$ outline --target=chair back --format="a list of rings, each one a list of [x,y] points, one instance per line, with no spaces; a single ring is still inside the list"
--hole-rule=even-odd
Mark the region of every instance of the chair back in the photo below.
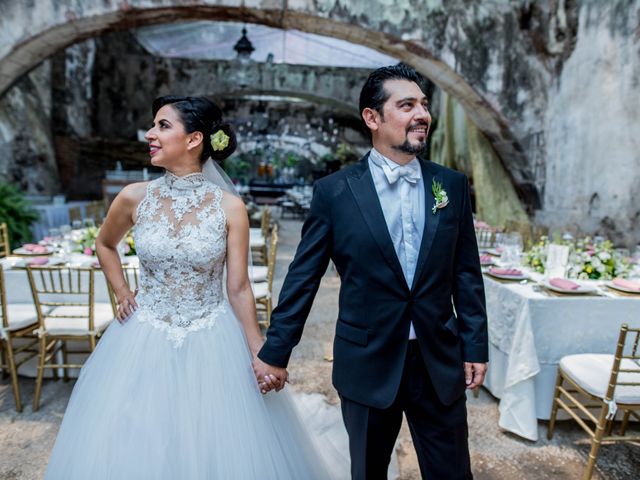
[[[10,255],[11,251],[9,242],[8,227],[6,223],[0,223],[0,258]]]
[[[82,211],[81,207],[70,207],[68,210],[69,214],[70,222],[78,221],[82,221],[83,220],[82,215]]]
[[[88,330],[94,331],[94,269],[85,267],[49,266],[28,266],[27,270],[40,328],[45,329],[45,319],[88,319]],[[60,310],[56,307],[71,307]]]
[[[268,291],[271,292],[275,269],[276,257],[278,241],[278,225],[276,224],[272,227],[268,256],[267,273]]]
[[[2,329],[5,329],[9,327],[8,319],[7,314],[6,289],[5,284],[4,273],[2,265],[0,265],[0,316],[2,321],[0,331],[0,337],[2,337]]]
[[[605,397],[605,401],[610,401],[615,399],[616,390],[627,388],[640,389],[640,328],[631,328],[626,324],[622,324],[620,331],[607,392]],[[631,360],[626,363],[625,360]]]
[[[122,269],[126,283],[131,290],[138,289],[140,284],[139,275],[139,267],[130,265],[122,265]],[[114,315],[115,317],[117,314],[117,307],[118,305],[116,296],[114,291],[108,281],[108,288],[109,296]]]
[[[266,239],[268,238],[270,225],[271,221],[271,211],[269,207],[265,206],[263,209],[262,213],[261,222],[261,228],[263,237]]]
[[[92,202],[85,207],[86,218],[90,218],[94,220],[95,225],[101,225],[102,221],[105,216],[105,205],[103,201],[96,201]]]

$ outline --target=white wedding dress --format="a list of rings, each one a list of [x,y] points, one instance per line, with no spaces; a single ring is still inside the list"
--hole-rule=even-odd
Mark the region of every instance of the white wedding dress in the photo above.
[[[145,199],[139,204],[134,236],[141,269],[140,290],[136,298],[139,307],[123,326],[114,321],[83,368],[68,405],[46,472],[46,479],[183,480],[211,479],[238,480],[264,479],[283,480],[327,479],[331,477],[297,414],[291,398],[286,391],[264,395],[259,392],[251,366],[251,357],[242,328],[224,294],[223,277],[226,253],[226,217],[220,205],[222,190],[198,173],[180,177],[168,174],[149,183]]]

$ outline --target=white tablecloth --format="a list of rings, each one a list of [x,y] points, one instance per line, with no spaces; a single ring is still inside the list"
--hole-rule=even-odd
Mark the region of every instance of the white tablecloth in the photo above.
[[[9,266],[13,257],[0,261],[3,265],[7,298],[7,303],[28,304],[33,305],[33,299],[26,270],[22,269],[10,269]],[[94,301],[97,303],[110,303],[105,276],[101,270],[95,270],[94,281]],[[37,358],[33,358],[21,366],[18,371],[22,376],[34,377],[36,372],[37,362]],[[88,355],[84,354],[75,354],[71,353],[69,358],[70,362],[84,363]],[[70,351],[87,348],[86,342],[70,342],[69,347]],[[70,370],[70,376],[75,378],[79,374],[79,370]],[[52,377],[51,371],[47,370],[44,377]],[[136,262],[135,257],[127,257],[128,261]]]
[[[84,218],[85,214],[85,206],[92,202],[84,201],[73,201],[62,204],[56,204],[34,205],[34,209],[40,214],[40,219],[31,225],[31,230],[35,240],[38,241],[48,234],[48,229],[58,227],[62,225],[70,225],[70,220],[69,209],[73,207],[80,207]]]
[[[543,291],[536,291],[532,284],[508,283],[499,282],[485,275],[485,283],[490,344],[489,349],[490,363],[485,385],[493,395],[499,398],[499,427],[531,440],[538,440],[537,419],[549,419],[558,364],[562,356],[578,353],[614,353],[621,324],[626,323],[636,327],[640,326],[640,298],[624,297],[608,293],[603,296],[551,296]]]

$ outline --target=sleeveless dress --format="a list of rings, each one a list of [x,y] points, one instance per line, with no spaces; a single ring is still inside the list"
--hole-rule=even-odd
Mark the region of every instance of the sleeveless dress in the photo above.
[[[134,237],[140,264],[140,289],[136,298],[139,308],[124,325],[114,322],[108,329],[83,368],[72,394],[47,468],[46,479],[82,480],[201,479],[249,480],[254,479],[293,480],[326,479],[331,477],[297,414],[293,401],[286,391],[264,395],[259,392],[251,366],[251,355],[241,326],[224,294],[223,277],[226,253],[226,217],[220,205],[222,190],[198,173],[180,177],[167,173],[162,177],[149,183],[146,196],[138,207]]]

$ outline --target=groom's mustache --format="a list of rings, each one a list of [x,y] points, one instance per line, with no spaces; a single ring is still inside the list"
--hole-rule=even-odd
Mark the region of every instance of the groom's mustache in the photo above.
[[[428,133],[430,128],[430,124],[429,123],[424,121],[419,121],[421,122],[415,122],[417,123],[411,125],[406,128],[406,133],[408,133],[413,130],[424,127],[425,129],[425,133]]]

